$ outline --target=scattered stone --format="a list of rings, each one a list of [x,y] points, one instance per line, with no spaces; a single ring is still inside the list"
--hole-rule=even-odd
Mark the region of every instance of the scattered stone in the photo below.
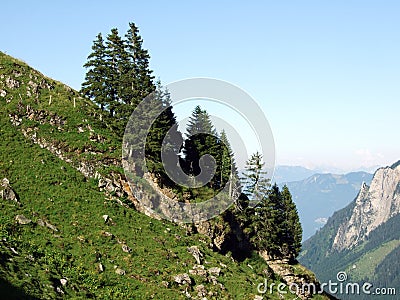
[[[126,244],[122,245],[122,250],[127,253],[133,252],[132,251],[132,249],[126,245],[124,245]]]
[[[263,297],[259,295],[255,295],[254,300],[263,300],[264,298]]]
[[[47,227],[52,230],[56,232],[58,232],[58,228],[57,230],[56,226],[53,225],[48,222],[45,222],[46,227]]]
[[[7,94],[8,93],[4,90],[0,90],[0,95],[1,97],[5,97]]]
[[[62,294],[64,294],[64,291],[59,287],[56,288],[57,293]]]
[[[114,234],[110,233],[111,232],[104,231],[103,234],[103,236],[108,237],[110,237],[112,239],[115,237]]]
[[[18,223],[18,224],[22,225],[26,225],[32,222],[31,220],[27,218],[23,215],[17,215],[15,218],[15,219]]]
[[[115,271],[116,274],[121,275],[121,276],[126,274],[125,270],[118,268],[116,268]]]
[[[211,275],[211,276],[208,277],[208,282],[212,283],[213,285],[217,285],[218,283],[217,278],[216,277]]]
[[[16,80],[10,77],[7,77],[5,81],[8,88],[12,89],[17,88],[19,88],[20,84],[19,81]]]
[[[68,281],[67,279],[63,278],[61,279],[60,280],[61,285],[65,287],[67,285]]]
[[[194,275],[206,277],[207,275],[207,271],[206,271],[204,266],[202,265],[195,265],[194,264],[193,269],[189,270],[189,273],[192,275]]]
[[[168,288],[170,284],[168,283],[170,282],[164,281],[163,280],[161,284],[165,287]]]
[[[109,216],[107,215],[103,215],[102,218],[103,218],[105,223],[107,223],[109,220]]]
[[[200,266],[201,262],[201,259],[199,258],[203,257],[203,254],[202,254],[197,246],[192,246],[187,248],[187,251],[192,254],[195,259],[198,265],[199,264]]]
[[[197,292],[198,297],[206,297],[208,292],[207,291],[205,288],[206,287],[202,284],[199,285],[195,287],[195,291]]]
[[[192,280],[191,279],[187,273],[182,273],[184,274],[179,274],[175,276],[174,275],[174,280],[177,284],[184,285],[190,285],[192,284]]]
[[[45,226],[45,222],[41,219],[38,219],[37,222],[38,225],[44,227]]]
[[[222,263],[220,263],[220,266],[224,268],[228,268],[226,267],[228,266]]]
[[[209,269],[208,268],[208,273],[211,275],[219,276],[221,271],[222,270],[218,267],[213,267]]]
[[[104,267],[102,263],[99,263],[98,265],[98,269],[99,273],[105,272],[104,271]]]

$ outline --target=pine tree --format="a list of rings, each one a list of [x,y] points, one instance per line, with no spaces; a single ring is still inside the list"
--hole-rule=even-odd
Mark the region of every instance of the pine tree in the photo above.
[[[217,168],[219,162],[218,160],[219,140],[215,129],[207,112],[199,107],[201,106],[196,106],[189,120],[187,128],[187,139],[185,140],[183,152],[185,157],[183,162],[185,171],[189,174],[195,176],[199,175],[203,171],[210,173],[212,172],[211,165],[204,165],[205,170],[201,170],[199,162],[200,158],[205,154],[209,154],[215,159]],[[217,180],[214,175],[213,179],[209,184],[210,187],[214,187],[215,181]]]
[[[107,111],[109,107],[110,103],[109,94],[109,87],[110,85],[107,79],[107,72],[106,49],[103,38],[101,33],[99,33],[95,41],[93,42],[92,51],[88,57],[88,61],[83,66],[88,69],[85,78],[85,80],[82,84],[81,93],[85,96],[90,99],[100,107],[103,111]]]
[[[284,221],[285,235],[284,233],[287,250],[287,255],[294,259],[301,252],[302,229],[297,210],[295,203],[293,202],[291,194],[287,186],[285,185],[282,190],[282,195],[284,210]]]
[[[82,86],[82,93],[100,106],[106,112],[108,117],[106,121],[115,131],[120,137],[123,134],[125,127],[130,116],[138,104],[147,96],[155,90],[152,73],[149,67],[149,61],[150,57],[147,50],[142,48],[142,39],[137,28],[134,23],[129,23],[130,28],[125,36],[126,39],[121,38],[117,28],[112,29],[106,40],[105,45],[100,33],[92,46],[93,51],[88,58],[88,62],[83,66],[89,69],[87,72],[85,81]]]
[[[270,185],[269,178],[266,178],[266,171],[262,170],[265,164],[262,160],[263,158],[261,153],[255,152],[246,163],[245,170],[243,174],[242,181],[243,193],[251,200],[256,202],[261,200],[268,195],[267,194]]]
[[[164,167],[166,167],[170,170],[177,168],[178,160],[178,155],[180,151],[180,147],[183,141],[181,133],[178,131],[178,127],[175,116],[172,110],[170,96],[169,92],[163,88],[159,80],[156,85],[156,89],[153,93],[152,102],[152,109],[156,109],[158,111],[163,111],[157,118],[151,127],[147,137],[146,150],[147,167],[149,171],[158,175],[160,179],[166,178]],[[163,165],[161,154],[163,142],[166,137],[169,131],[169,139],[165,140],[165,154],[167,158],[165,162],[166,166]]]
[[[111,119],[111,123],[113,127],[117,130],[122,127],[122,122],[121,110],[122,100],[120,96],[120,82],[122,74],[123,74],[128,66],[127,53],[125,49],[125,44],[119,35],[118,30],[119,29],[113,28],[110,33],[107,37],[106,45],[107,61],[107,76],[109,83],[109,96],[110,100],[109,111]]]
[[[156,89],[153,81],[154,77],[149,65],[150,57],[148,50],[142,48],[143,41],[139,33],[139,30],[135,23],[129,23],[129,30],[125,36],[126,40],[126,45],[128,57],[130,64],[123,78],[124,86],[124,101],[130,105],[135,106],[147,96]]]

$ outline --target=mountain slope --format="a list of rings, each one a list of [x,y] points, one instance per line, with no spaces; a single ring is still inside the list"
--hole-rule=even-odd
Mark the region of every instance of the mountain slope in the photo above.
[[[388,167],[378,169],[375,173],[370,186],[363,184],[357,197],[351,204],[336,213],[330,218],[325,226],[303,244],[303,250],[299,259],[302,263],[313,270],[321,281],[333,280],[338,272],[345,271],[353,282],[372,282],[375,286],[392,287],[398,287],[400,283],[398,275],[400,270],[394,259],[399,258],[400,236],[400,207],[399,203],[400,195],[400,162]]]
[[[120,149],[119,138],[100,121],[99,111],[91,102],[81,98],[76,91],[39,73],[23,63],[0,52],[0,180],[2,184],[0,190],[0,282],[1,296],[8,299],[33,298],[48,299],[65,298],[84,299],[89,298],[112,299],[183,299],[187,297],[217,299],[253,299],[257,294],[257,283],[263,283],[265,278],[276,284],[283,282],[282,277],[271,270],[266,262],[255,253],[239,261],[234,259],[231,253],[222,254],[212,250],[215,240],[222,236],[211,237],[200,233],[193,226],[183,226],[165,221],[152,219],[136,210],[140,208],[140,203],[124,189],[123,173],[120,164]],[[288,266],[302,271],[297,275],[310,281],[314,276],[298,265]],[[280,299],[280,294],[267,295],[272,299]],[[314,299],[326,299],[322,295]],[[293,298],[288,293],[285,298]],[[230,228],[221,228],[222,232]]]
[[[325,224],[327,219],[336,211],[344,207],[354,199],[363,182],[369,184],[373,175],[365,172],[354,172],[343,175],[329,174],[315,174],[301,181],[288,182],[287,184],[293,196],[296,203],[303,228],[303,240],[307,239],[316,232],[316,230]]]

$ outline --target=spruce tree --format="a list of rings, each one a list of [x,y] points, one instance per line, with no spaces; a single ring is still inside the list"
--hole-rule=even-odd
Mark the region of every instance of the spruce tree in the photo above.
[[[107,77],[110,85],[109,94],[110,101],[109,110],[111,119],[111,123],[114,128],[120,133],[120,129],[123,125],[121,111],[122,100],[120,96],[120,83],[121,77],[127,67],[128,60],[127,59],[127,54],[125,48],[125,43],[119,35],[118,30],[119,29],[113,28],[110,33],[107,37],[106,45],[107,59]]]
[[[284,222],[285,234],[284,234],[286,242],[285,249],[289,257],[293,259],[300,253],[301,249],[302,233],[302,229],[297,210],[296,206],[292,199],[292,196],[286,184],[283,188],[281,193],[282,195],[284,211]]]
[[[168,167],[170,171],[177,168],[178,156],[182,142],[183,142],[182,136],[178,129],[175,116],[172,110],[169,91],[163,88],[159,80],[156,85],[156,90],[153,92],[151,101],[152,109],[162,112],[153,123],[147,136],[146,147],[146,151],[147,167],[149,171],[158,175],[160,179],[166,178],[164,167]],[[165,141],[165,155],[168,159],[164,162],[166,166],[163,165],[161,154],[163,142],[167,135],[170,130],[168,138]],[[166,182],[161,180],[161,184]]]
[[[187,139],[185,140],[183,152],[185,157],[184,160],[184,167],[187,173],[194,176],[200,175],[201,171],[212,172],[210,164],[203,167],[207,170],[201,170],[199,162],[200,158],[206,154],[212,155],[216,162],[217,167],[219,162],[218,160],[219,140],[216,131],[206,110],[202,110],[200,106],[196,106],[189,120],[187,128]],[[214,187],[216,179],[215,175],[213,179],[209,184],[210,187]]]
[[[85,78],[85,80],[82,84],[81,92],[84,96],[88,98],[98,105],[103,111],[108,111],[110,103],[109,94],[110,83],[108,82],[107,71],[107,66],[106,49],[103,38],[100,32],[93,43],[92,49],[92,53],[89,54],[87,62],[83,66],[88,69]]]
[[[267,194],[270,185],[270,181],[266,176],[267,172],[263,170],[265,164],[263,161],[262,153],[261,155],[258,151],[254,153],[246,163],[245,170],[243,173],[242,182],[243,192],[247,197],[247,198],[256,202],[261,200],[268,195]],[[249,204],[243,203],[244,207]]]

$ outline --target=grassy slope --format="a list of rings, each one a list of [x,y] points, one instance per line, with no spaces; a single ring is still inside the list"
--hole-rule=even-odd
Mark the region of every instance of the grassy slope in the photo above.
[[[0,200],[0,294],[12,298],[25,298],[29,296],[45,299],[58,298],[64,296],[85,299],[89,297],[125,299],[172,299],[187,298],[182,294],[185,289],[192,295],[198,294],[194,291],[195,285],[204,284],[207,290],[215,293],[208,299],[251,299],[257,292],[257,284],[264,281],[266,265],[257,255],[242,262],[234,262],[229,256],[223,256],[209,249],[207,237],[197,234],[188,234],[183,228],[168,222],[154,220],[131,209],[122,207],[99,191],[95,180],[88,180],[68,164],[24,137],[20,130],[36,126],[38,137],[57,143],[66,151],[72,160],[103,161],[110,158],[119,158],[120,152],[117,140],[110,131],[97,121],[96,108],[89,102],[79,97],[77,93],[63,85],[38,73],[19,61],[0,53],[0,74],[4,75],[0,82],[0,88],[8,92],[5,98],[0,97],[0,179],[7,177],[20,199],[22,205]],[[179,286],[173,282],[173,276],[180,273],[186,273],[195,265],[195,260],[187,251],[187,246],[197,245],[204,254],[205,268],[224,266],[218,280],[225,288],[208,282],[205,277],[190,275],[194,282],[192,287]],[[46,122],[24,119],[18,127],[11,126],[9,115],[18,111],[18,101],[25,107],[28,103],[33,109],[56,113],[66,121],[60,129]],[[31,81],[38,83],[43,80],[52,85],[53,89],[40,89],[36,97],[27,83]],[[16,70],[12,77],[20,82],[20,87],[13,89],[5,86],[5,79]],[[102,143],[89,141],[89,126],[106,140]],[[34,222],[27,225],[17,225],[14,218],[21,213]],[[37,224],[40,218],[58,227],[58,233]],[[131,253],[122,252],[121,241],[133,249]],[[103,214],[109,215],[115,224],[104,224]],[[115,273],[115,267],[125,270],[126,274],[121,276]],[[66,287],[60,286],[60,278],[68,278]],[[105,267],[104,272],[99,272],[99,262]],[[106,237],[103,232],[111,232],[113,237]],[[99,171],[106,172],[110,167],[106,166]],[[84,132],[79,134],[78,127],[84,128]],[[169,283],[168,288],[164,287],[163,280]],[[32,95],[28,97],[28,89]]]
[[[392,241],[385,243],[381,245],[375,249],[363,254],[362,256],[355,261],[353,265],[348,267],[347,272],[353,280],[358,281],[365,280],[365,278],[374,279],[375,271],[376,267],[382,262],[389,253],[393,251],[396,247],[400,245],[400,240],[392,240]],[[355,266],[355,268],[352,267]]]

